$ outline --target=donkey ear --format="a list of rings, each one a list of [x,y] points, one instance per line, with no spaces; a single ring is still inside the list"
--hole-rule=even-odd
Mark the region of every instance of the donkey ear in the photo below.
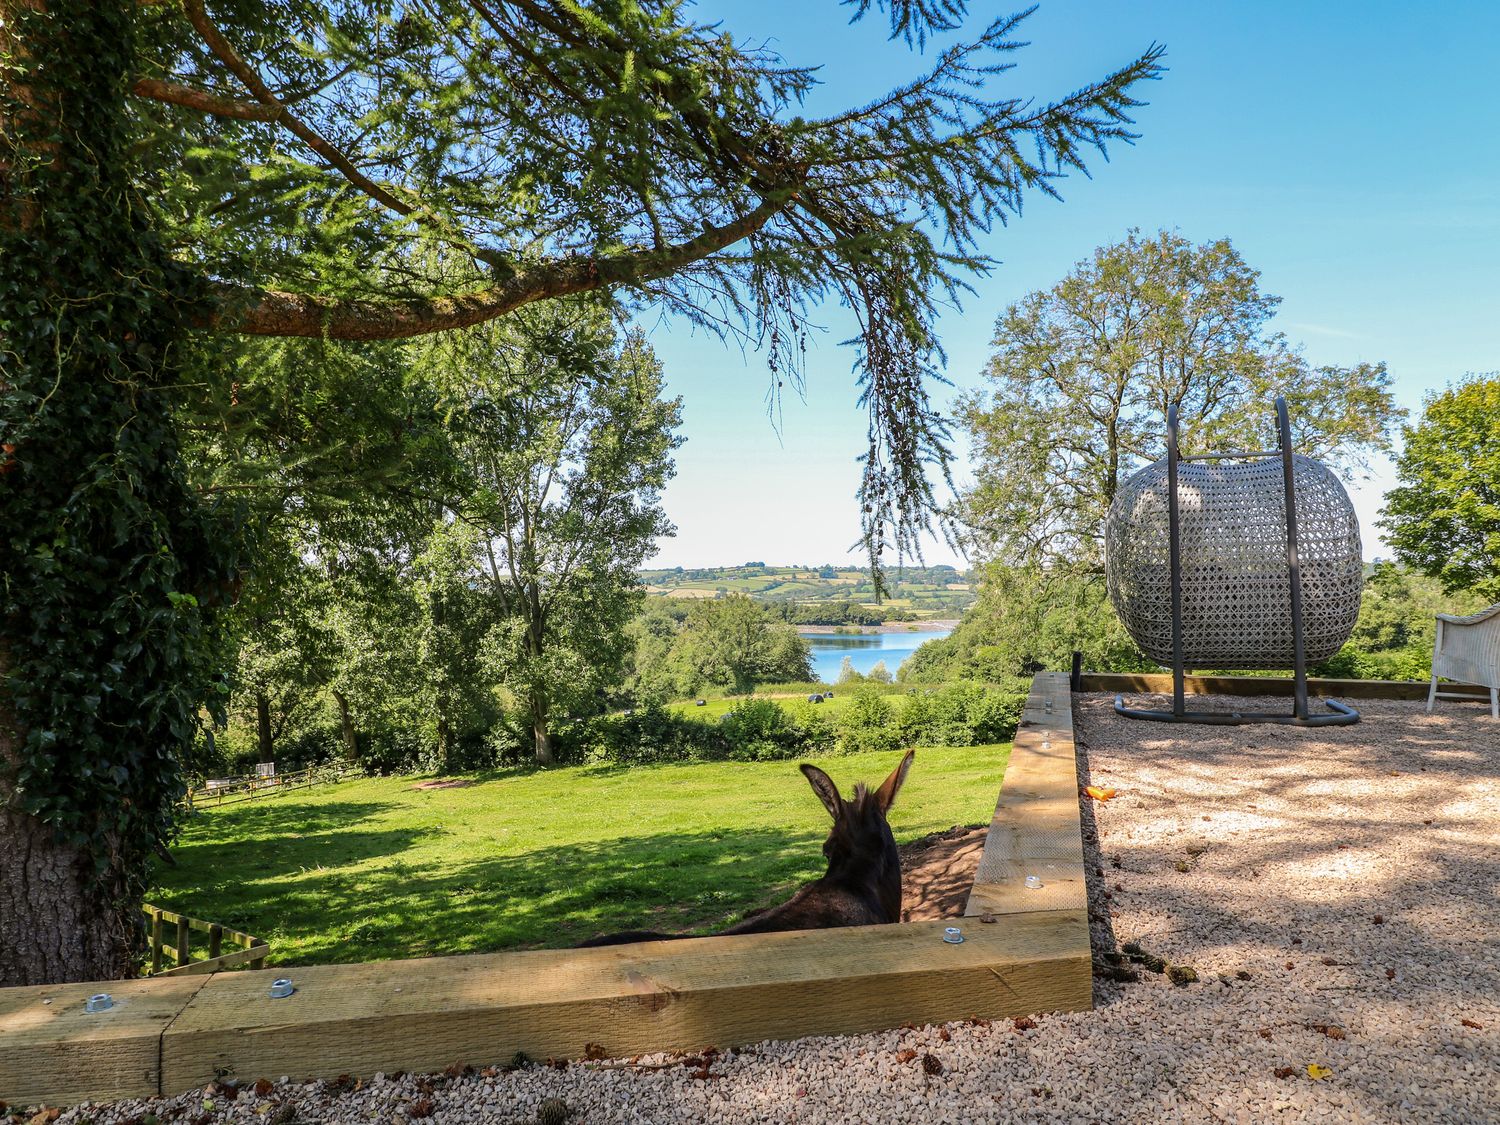
[[[838,819],[842,806],[842,800],[835,784],[826,773],[814,765],[803,763],[799,767],[808,780],[817,796],[834,819]]]
[[[879,806],[882,811],[887,811],[892,805],[897,794],[903,785],[907,774],[914,759],[914,750],[908,750],[901,761],[895,769],[882,784],[876,795]]]

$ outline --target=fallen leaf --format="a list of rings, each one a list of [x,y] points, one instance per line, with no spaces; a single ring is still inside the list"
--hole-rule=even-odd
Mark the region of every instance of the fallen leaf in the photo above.
[[[1375,914],[1372,919],[1373,923],[1377,925],[1384,924],[1385,920],[1384,916],[1379,914]]]
[[[1015,1030],[1022,1031],[1033,1029],[1037,1026],[1036,1020],[1028,1016],[1023,1016],[1015,1019],[1013,1023]]]
[[[1307,1064],[1307,1072],[1310,1078],[1315,1081],[1325,1079],[1333,1074],[1333,1069],[1314,1063]]]
[[[1110,787],[1090,786],[1084,787],[1084,793],[1091,798],[1098,801],[1107,801],[1114,798],[1117,794],[1116,790]]]
[[[1273,1074],[1280,1079],[1287,1079],[1292,1077],[1297,1073],[1295,1067],[1286,1066],[1274,1068]]]
[[[1394,968],[1386,968],[1385,973],[1388,980],[1393,980],[1397,974]]]
[[[991,913],[986,912],[981,914],[979,917],[979,922],[983,924],[993,924],[997,922],[997,916]]]
[[[1476,1021],[1466,1018],[1464,1018],[1460,1021],[1463,1026],[1473,1029],[1482,1029],[1482,1025]]]
[[[1238,980],[1244,981],[1248,981],[1252,979],[1252,975],[1250,972],[1243,970],[1238,970],[1235,975]]]
[[[1346,1038],[1346,1030],[1342,1027],[1337,1025],[1311,1024],[1311,1029],[1323,1034],[1331,1039],[1342,1040]]]
[[[1260,1028],[1257,1032],[1258,1035],[1264,1039],[1269,1040],[1272,1038],[1272,1031],[1268,1028]]]
[[[417,1119],[429,1117],[434,1113],[434,1104],[430,1099],[424,1098],[407,1106],[406,1113],[409,1118]]]
[[[896,1056],[897,1061],[901,1063],[909,1062],[917,1057],[917,1053],[916,1049],[906,1048],[898,1052]]]
[[[585,1060],[602,1060],[608,1058],[608,1053],[602,1045],[597,1043],[590,1042],[585,1044],[584,1053]]]
[[[951,1033],[945,1028],[940,1028],[938,1033],[940,1040],[946,1042],[951,1041]]]
[[[255,1082],[254,1087],[255,1093],[260,1096],[264,1096],[270,1093],[275,1086],[268,1078],[262,1077]]]
[[[933,1076],[937,1076],[943,1074],[944,1068],[942,1062],[930,1053],[922,1055],[922,1066],[926,1074]]]

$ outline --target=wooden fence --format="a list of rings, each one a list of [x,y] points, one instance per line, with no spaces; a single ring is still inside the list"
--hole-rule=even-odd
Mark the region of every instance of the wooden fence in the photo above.
[[[241,964],[256,970],[262,968],[270,946],[253,936],[220,925],[185,916],[147,904],[142,907],[150,920],[150,976],[204,975]],[[207,935],[207,956],[194,960],[192,952],[192,936],[194,932]],[[228,953],[222,951],[226,941],[241,948]],[[163,969],[163,963],[169,955],[173,961],[172,967]]]
[[[227,784],[189,792],[189,804],[194,807],[207,806],[215,807],[305,788],[315,785],[335,782],[359,772],[357,767],[347,763],[332,763],[280,775],[247,777]]]

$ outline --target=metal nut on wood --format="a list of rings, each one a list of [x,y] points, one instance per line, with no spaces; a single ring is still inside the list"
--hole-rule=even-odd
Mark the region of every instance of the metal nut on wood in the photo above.
[[[295,990],[291,981],[287,978],[278,978],[272,982],[269,991],[270,998],[283,998],[291,995]]]
[[[86,1001],[85,1008],[86,1012],[93,1013],[105,1011],[113,1007],[113,1000],[111,995],[107,993],[98,993],[90,996]]]

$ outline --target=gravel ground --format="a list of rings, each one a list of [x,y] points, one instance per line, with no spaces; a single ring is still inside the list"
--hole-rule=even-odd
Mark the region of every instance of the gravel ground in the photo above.
[[[1115,800],[1085,807],[1085,840],[1098,976],[1094,1012],[773,1044],[683,1060],[664,1058],[400,1078],[380,1076],[351,1091],[326,1083],[266,1082],[259,1090],[198,1092],[177,1099],[70,1109],[62,1122],[228,1121],[311,1122],[511,1122],[565,1119],[543,1111],[544,1098],[564,1098],[572,1122],[1498,1122],[1500,1114],[1500,726],[1476,706],[1449,704],[1429,718],[1417,704],[1369,702],[1352,728],[1172,727],[1119,720],[1102,695],[1077,702],[1082,780],[1117,788]],[[1193,967],[1199,981],[1178,987],[1150,966]],[[1111,960],[1128,943],[1147,964]]]

